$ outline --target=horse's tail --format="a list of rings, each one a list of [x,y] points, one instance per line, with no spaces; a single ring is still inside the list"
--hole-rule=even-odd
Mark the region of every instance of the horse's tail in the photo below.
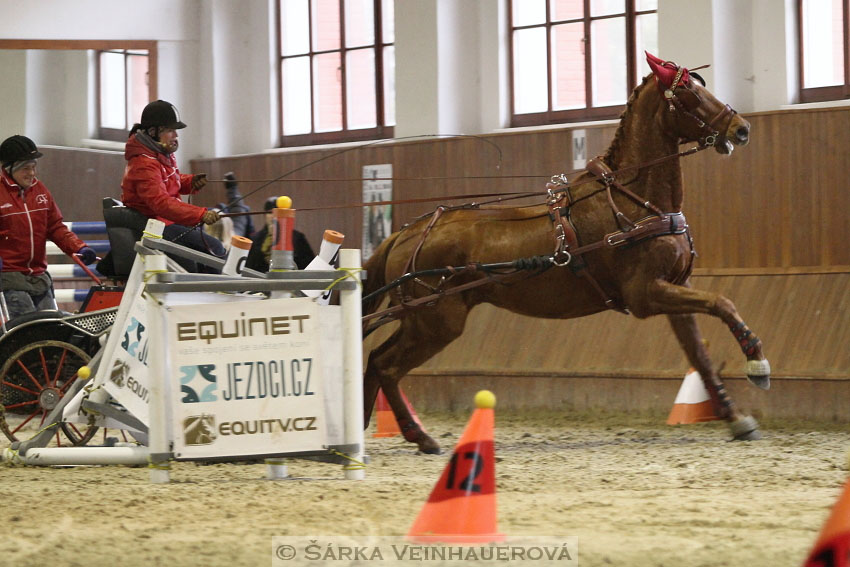
[[[387,284],[386,280],[385,271],[387,258],[392,250],[394,244],[401,232],[401,230],[392,234],[382,242],[370,257],[364,266],[366,273],[366,278],[363,288],[363,295],[364,297],[378,290]],[[381,295],[364,302],[362,309],[363,315],[372,313],[377,309],[383,298]]]

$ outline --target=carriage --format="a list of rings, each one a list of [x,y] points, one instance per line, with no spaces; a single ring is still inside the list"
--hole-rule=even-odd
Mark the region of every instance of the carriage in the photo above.
[[[158,482],[166,482],[169,460],[264,458],[279,479],[281,455],[310,458],[346,465],[346,477],[362,476],[362,467],[351,467],[362,451],[360,362],[347,359],[359,351],[359,290],[354,273],[333,270],[314,259],[325,268],[294,272],[275,268],[275,257],[287,260],[286,238],[280,238],[281,250],[272,249],[272,270],[265,275],[246,268],[232,269],[247,252],[234,247],[226,260],[162,239],[160,221],[139,218],[132,210],[106,200],[104,214],[114,257],[110,259],[125,284],[118,306],[85,311],[97,301],[85,301],[82,313],[41,312],[13,319],[0,339],[0,347],[11,353],[0,376],[0,427],[12,443],[2,459],[35,464],[152,464]],[[193,308],[204,319],[217,314],[222,335],[211,339],[205,320],[192,348],[166,350],[174,343],[172,318]],[[220,352],[237,353],[240,362],[262,357],[266,382],[255,376],[253,389],[234,396],[243,403],[231,404],[239,381],[232,364]],[[297,312],[298,338],[289,341],[288,317],[276,314],[287,310]],[[327,306],[322,290],[339,290],[340,306]],[[252,444],[238,436],[260,423],[263,430]],[[222,274],[187,272],[186,264],[205,264]],[[342,259],[359,265],[359,250],[339,250]],[[307,417],[280,418],[303,407]],[[215,338],[233,340],[225,347],[216,346]],[[211,411],[218,411],[219,426],[214,429]],[[268,361],[272,349],[276,357],[306,357]],[[243,401],[259,397],[259,408]],[[175,341],[188,340],[182,330]],[[69,448],[65,445],[86,445],[90,448]],[[90,298],[103,290],[91,289]],[[277,371],[272,385],[271,367]]]

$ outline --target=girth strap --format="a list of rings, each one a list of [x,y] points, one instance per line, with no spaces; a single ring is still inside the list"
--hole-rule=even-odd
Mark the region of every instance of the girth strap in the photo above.
[[[607,293],[588,269],[583,255],[588,252],[602,248],[613,248],[628,244],[632,244],[655,237],[672,234],[688,234],[688,227],[684,214],[680,212],[672,213],[659,212],[655,215],[641,219],[636,222],[629,221],[630,227],[626,229],[607,234],[602,240],[583,246],[578,246],[578,236],[569,218],[570,199],[568,191],[556,192],[557,184],[547,184],[550,197],[547,202],[549,209],[549,216],[553,223],[556,245],[556,249],[553,255],[556,265],[563,267],[568,265],[576,275],[582,277],[596,290],[606,307],[628,314],[628,309]],[[693,248],[689,233],[688,238],[693,256]]]
[[[595,289],[607,308],[613,309],[628,315],[628,310],[618,302],[610,297],[591,273],[587,269],[587,265],[583,257],[578,252],[587,247],[579,247],[577,234],[569,217],[569,210],[572,203],[568,190],[559,192],[554,192],[557,186],[547,182],[550,198],[546,201],[549,208],[549,216],[553,223],[555,231],[556,247],[553,257],[556,266],[568,266],[578,276],[583,278]]]

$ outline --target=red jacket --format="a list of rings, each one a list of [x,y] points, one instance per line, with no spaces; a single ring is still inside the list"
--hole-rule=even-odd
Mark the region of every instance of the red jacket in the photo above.
[[[24,191],[3,169],[0,180],[0,255],[3,261],[2,272],[21,272],[27,275],[40,275],[47,270],[46,240],[50,239],[64,252],[69,255],[77,252],[86,245],[63,224],[63,217],[50,192],[37,178],[32,186]]]
[[[149,217],[163,221],[167,225],[175,223],[192,227],[200,222],[206,208],[183,202],[180,198],[179,194],[193,194],[192,185],[193,175],[181,174],[177,168],[173,154],[162,154],[151,150],[140,143],[133,134],[125,145],[125,157],[127,164],[121,186],[123,203]]]

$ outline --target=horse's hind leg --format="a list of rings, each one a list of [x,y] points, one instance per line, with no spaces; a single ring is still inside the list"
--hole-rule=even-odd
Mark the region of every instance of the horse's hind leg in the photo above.
[[[728,421],[734,438],[740,440],[755,440],[761,438],[755,419],[740,412],[726,391],[725,387],[711,361],[706,348],[702,340],[695,316],[691,314],[667,315],[672,328],[690,363],[699,373],[711,397],[713,405],[719,416]]]
[[[462,334],[469,308],[458,296],[444,297],[438,305],[416,311],[403,318],[399,327],[390,338],[370,354],[364,378],[364,391],[365,415],[369,415],[376,396],[378,387],[382,389],[406,440],[417,444],[421,452],[428,453],[440,453],[440,447],[420,426],[412,417],[398,387],[399,381],[411,370],[421,365]]]

